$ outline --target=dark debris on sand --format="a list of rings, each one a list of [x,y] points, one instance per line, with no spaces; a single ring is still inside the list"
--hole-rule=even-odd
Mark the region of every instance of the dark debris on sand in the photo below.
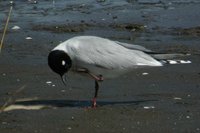
[[[184,28],[175,28],[174,31],[176,34],[181,35],[193,36],[197,36],[198,38],[200,35],[200,26],[196,26],[198,27]]]

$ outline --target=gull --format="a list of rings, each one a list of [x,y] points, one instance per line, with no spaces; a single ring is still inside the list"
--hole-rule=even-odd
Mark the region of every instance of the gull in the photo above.
[[[85,75],[94,79],[95,83],[95,92],[94,96],[92,100],[92,108],[97,106],[96,100],[98,95],[99,86],[99,82],[101,82],[105,79],[110,78],[114,78],[126,73],[134,70],[139,68],[150,67],[158,67],[162,66],[166,64],[170,64],[170,62],[176,63],[181,63],[181,61],[169,60],[166,59],[182,56],[182,54],[166,54],[156,53],[144,47],[137,45],[125,43],[95,36],[76,36],[65,41],[61,43],[52,50],[51,51],[48,56],[48,64],[51,69],[56,73],[60,75],[62,80],[65,85],[66,82],[64,76],[68,71],[72,71],[81,75]]]

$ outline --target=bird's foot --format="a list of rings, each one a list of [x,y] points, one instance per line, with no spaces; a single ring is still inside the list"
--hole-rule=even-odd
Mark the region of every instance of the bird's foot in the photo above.
[[[92,101],[92,106],[90,107],[95,108],[97,107],[96,98],[93,98]]]
[[[96,109],[97,107],[96,98],[93,98],[92,101],[92,105],[87,107],[84,107],[84,108],[86,111],[92,109]]]

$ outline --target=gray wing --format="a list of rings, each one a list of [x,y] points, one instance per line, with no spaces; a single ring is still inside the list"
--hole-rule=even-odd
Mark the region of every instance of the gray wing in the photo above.
[[[171,59],[183,57],[188,56],[188,54],[176,53],[162,53],[153,51],[146,48],[142,46],[138,45],[125,43],[121,42],[115,41],[116,43],[126,48],[134,50],[138,50],[144,52],[148,54],[154,58],[158,60],[162,60]]]
[[[97,37],[93,37],[89,36],[87,37],[83,36],[85,37],[78,37],[74,38],[69,41],[65,42],[65,44],[63,44],[66,48],[66,52],[69,54],[73,61],[73,63],[72,67],[75,71],[80,68],[86,69],[90,71],[91,73],[96,74],[101,74],[107,77],[115,77],[112,75],[124,73],[126,71],[132,70],[139,67],[150,66],[162,66],[162,64],[147,54],[141,51],[142,47],[138,46],[134,47],[141,50],[137,50],[133,49],[131,50],[121,45],[120,45],[114,41]]]
[[[78,66],[87,67],[98,66],[102,68],[113,69],[121,69],[134,68],[140,66],[161,66],[160,62],[157,61],[150,56],[146,54],[140,50],[133,50],[135,49],[130,50],[120,45],[116,45],[116,42],[102,39],[98,40],[96,38],[95,42],[92,38],[86,41],[82,40],[80,41],[78,47],[73,50],[73,54],[75,58],[76,62]],[[73,48],[76,45],[72,45]]]
[[[138,45],[125,43],[117,41],[115,41],[116,43],[126,48],[134,50],[137,50],[149,53],[149,52],[153,52],[153,51],[146,48],[142,46]]]

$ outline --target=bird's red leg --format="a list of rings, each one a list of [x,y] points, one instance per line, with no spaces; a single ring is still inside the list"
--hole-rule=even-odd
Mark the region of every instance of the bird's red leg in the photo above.
[[[97,82],[102,81],[104,80],[102,76],[103,75],[96,76],[96,75],[91,73],[86,69],[79,69],[78,72],[83,72],[88,74],[93,78],[95,79],[95,91],[94,98],[92,100],[92,108],[96,108],[97,106],[96,100],[97,100],[98,93],[99,87],[99,83]]]
[[[95,94],[93,99],[92,100],[92,108],[96,108],[97,105],[96,100],[98,95],[99,85],[97,80],[95,80]]]

